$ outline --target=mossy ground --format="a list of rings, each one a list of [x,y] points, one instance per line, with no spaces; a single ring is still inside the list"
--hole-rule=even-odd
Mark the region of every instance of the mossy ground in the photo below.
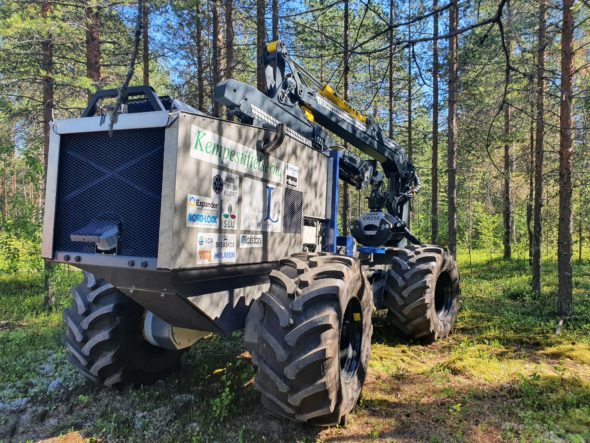
[[[96,441],[431,441],[590,441],[590,262],[575,265],[575,317],[565,324],[560,336],[555,334],[557,324],[554,312],[556,287],[555,262],[545,262],[542,299],[532,300],[529,291],[529,268],[525,260],[506,261],[474,253],[470,260],[460,256],[463,306],[454,336],[429,346],[398,340],[391,334],[383,315],[376,315],[370,372],[360,402],[344,427],[318,429],[292,423],[270,415],[260,405],[252,381],[254,370],[243,348],[240,334],[206,338],[185,354],[181,371],[154,386],[120,391],[100,391],[86,384],[67,362],[62,346],[61,310],[68,302],[67,291],[81,276],[75,271],[60,270],[54,280],[60,310],[48,314],[43,308],[43,288],[41,275],[22,273],[0,276],[0,440],[28,441],[68,434]]]

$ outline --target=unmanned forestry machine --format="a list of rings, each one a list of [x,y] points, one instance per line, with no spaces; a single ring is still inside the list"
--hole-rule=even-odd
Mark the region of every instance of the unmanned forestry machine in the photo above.
[[[407,228],[411,199],[421,186],[414,168],[402,150],[373,119],[363,116],[291,59],[283,42],[268,43],[265,55],[266,93],[236,80],[225,80],[215,87],[214,99],[228,108],[236,122],[210,117],[179,101],[157,96],[149,87],[130,87],[111,135],[109,131],[109,105],[118,91],[98,91],[80,118],[55,121],[51,132],[42,251],[44,259],[76,266],[84,271],[84,281],[72,289],[72,305],[64,313],[68,359],[91,381],[109,387],[133,383],[151,383],[176,368],[182,353],[205,335],[244,329],[244,341],[257,368],[256,385],[267,408],[290,419],[321,425],[340,424],[358,400],[368,367],[374,309],[387,309],[391,333],[427,342],[448,336],[454,326],[459,308],[459,277],[454,259],[441,247],[422,244]],[[338,187],[340,179],[358,189],[370,186],[369,211],[353,222],[349,236],[338,234]],[[368,161],[335,146],[327,133],[331,133],[368,156]]]

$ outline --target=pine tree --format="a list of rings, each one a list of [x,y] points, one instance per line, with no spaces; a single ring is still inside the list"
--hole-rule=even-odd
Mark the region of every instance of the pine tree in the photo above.
[[[562,7],[563,17],[561,35],[561,71],[560,136],[559,197],[558,259],[558,272],[559,280],[558,303],[558,313],[560,317],[565,318],[571,316],[573,299],[572,292],[572,232],[573,228],[572,205],[572,158],[573,150],[572,111],[573,93],[572,80],[574,73],[574,56],[573,43],[574,23],[573,12],[574,0],[563,0]]]
[[[432,148],[431,171],[431,242],[435,245],[438,241],[438,160],[439,130],[438,126],[439,112],[439,99],[438,76],[439,67],[438,52],[438,27],[439,21],[438,12],[433,15],[433,64],[432,71],[433,93],[432,97],[433,103],[432,132]],[[433,9],[435,12],[438,8],[438,0],[433,0]]]
[[[448,68],[449,73],[448,94],[448,139],[447,170],[448,182],[447,187],[448,209],[448,245],[450,253],[456,257],[457,245],[457,197],[456,180],[457,158],[457,139],[458,135],[457,106],[458,66],[458,37],[456,34],[459,22],[458,17],[458,0],[451,0],[451,4],[449,15],[449,45]]]
[[[150,83],[149,74],[149,68],[150,70],[149,62],[150,58],[149,43],[149,4],[146,0],[143,5],[142,12],[142,54],[143,76],[143,84],[148,87]]]
[[[266,92],[266,85],[263,58],[266,41],[266,30],[265,17],[266,5],[265,0],[256,0],[256,34],[257,38],[256,43],[256,72],[257,76],[256,78],[258,91]]]
[[[547,6],[544,0],[540,0],[538,14],[537,68],[536,79],[537,77],[536,106],[537,115],[536,120],[535,153],[534,190],[533,223],[534,221],[533,236],[532,290],[535,297],[539,297],[541,292],[541,261],[542,229],[543,186],[544,126],[545,100],[545,61],[546,39],[546,24]]]
[[[101,76],[101,62],[100,39],[100,18],[98,5],[92,0],[90,0],[85,4],[86,44],[86,75],[92,82],[94,88],[98,88],[100,86]],[[89,91],[88,96],[89,100],[94,91]]]
[[[221,0],[212,0],[211,4],[212,18],[212,37],[211,35],[212,43],[211,61],[212,67],[212,85],[213,87],[221,81],[221,74],[223,70],[222,65],[222,53],[221,49],[222,45],[222,36],[221,19],[220,15],[221,11]],[[212,115],[216,117],[221,117],[221,106],[218,102],[214,100],[213,103]]]

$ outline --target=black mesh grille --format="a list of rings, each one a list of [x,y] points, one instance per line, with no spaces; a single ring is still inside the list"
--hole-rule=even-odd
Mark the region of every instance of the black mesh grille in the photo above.
[[[153,109],[153,107],[147,99],[134,99],[128,101],[127,106],[127,112],[130,113],[148,112],[153,111],[158,111],[161,109]]]
[[[283,228],[283,233],[300,234],[302,231],[302,211],[303,205],[302,192],[296,191],[289,188],[286,188],[284,192],[284,205]]]
[[[154,109],[147,98],[143,98],[139,99],[129,99],[127,103],[127,113],[135,113],[156,111],[160,111],[160,109]],[[172,105],[172,101],[171,97],[167,96],[160,96],[160,100],[166,110],[170,110]]]
[[[61,140],[54,240],[54,248],[59,251],[95,253],[94,244],[70,241],[70,234],[97,220],[106,220],[119,224],[121,233],[120,255],[144,257],[157,257],[158,246],[164,139],[164,128],[114,131],[112,138],[105,132],[62,135]]]

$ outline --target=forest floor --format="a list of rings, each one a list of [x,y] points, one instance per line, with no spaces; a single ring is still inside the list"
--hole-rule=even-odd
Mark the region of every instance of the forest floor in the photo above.
[[[100,391],[86,384],[67,362],[62,345],[61,312],[47,313],[42,309],[43,293],[42,278],[36,274],[0,275],[0,441],[34,441],[60,436],[56,441],[147,441],[151,442],[250,441],[424,441],[431,442],[464,441],[557,441],[590,442],[590,262],[575,265],[575,315],[558,337],[555,333],[556,262],[544,263],[543,299],[534,301],[528,296],[529,268],[525,260],[504,261],[477,254],[472,261],[460,259],[463,305],[454,336],[429,346],[397,340],[381,315],[376,317],[370,369],[361,400],[344,427],[320,429],[292,423],[267,413],[260,404],[252,381],[254,370],[244,350],[241,335],[205,338],[184,355],[181,371],[154,386],[118,391]],[[56,279],[60,305],[68,304],[67,288],[80,280],[79,272],[61,272]]]

